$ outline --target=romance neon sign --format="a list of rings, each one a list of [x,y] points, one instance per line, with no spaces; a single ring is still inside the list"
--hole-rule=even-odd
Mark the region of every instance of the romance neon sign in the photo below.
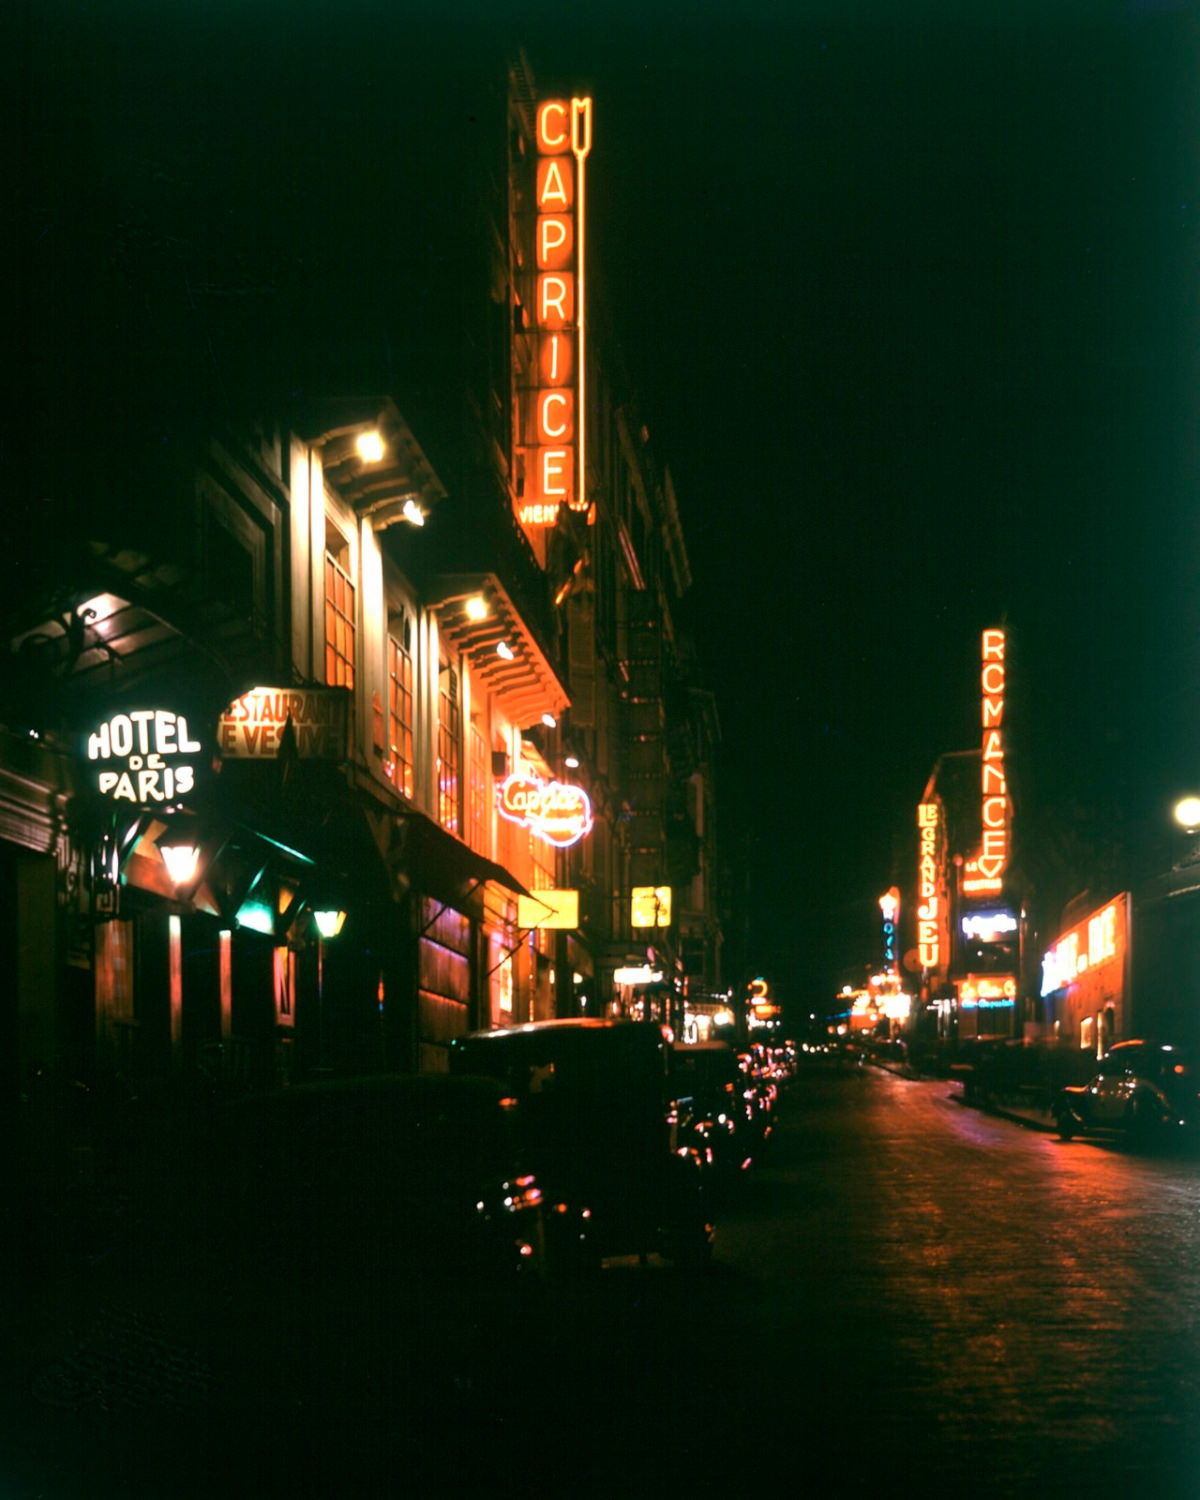
[[[963,891],[968,894],[1000,891],[1009,856],[1010,812],[1005,766],[1004,722],[1005,686],[1005,630],[997,628],[983,630],[981,682],[982,726],[981,818],[982,835],[979,853],[965,865]]]
[[[592,830],[593,817],[590,799],[582,788],[554,781],[544,782],[539,778],[515,772],[505,780],[498,791],[498,810],[506,819],[529,828],[534,835],[557,847],[565,848],[574,844]]]
[[[585,460],[586,291],[585,284],[585,164],[592,140],[592,99],[544,100],[537,108],[534,245],[536,270],[533,315],[536,342],[535,385],[527,394],[526,432],[532,431],[519,519],[526,526],[553,525],[561,505],[586,512]]]

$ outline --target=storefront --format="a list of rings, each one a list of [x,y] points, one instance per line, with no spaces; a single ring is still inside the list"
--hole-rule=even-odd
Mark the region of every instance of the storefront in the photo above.
[[[1048,1033],[1071,1045],[1101,1057],[1114,1042],[1128,1038],[1130,1021],[1130,894],[1124,892],[1068,927],[1042,957],[1041,997]]]

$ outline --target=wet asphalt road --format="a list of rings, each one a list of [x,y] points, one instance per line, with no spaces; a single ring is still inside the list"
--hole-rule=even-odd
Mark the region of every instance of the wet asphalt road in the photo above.
[[[822,1497],[893,1491],[985,1497],[1154,1495],[1156,1500],[1193,1500],[1200,1492],[1200,1162],[1194,1154],[1145,1154],[1038,1133],[961,1106],[947,1082],[833,1070],[805,1072],[789,1090],[767,1160],[748,1176],[720,1225],[714,1267],[703,1275],[618,1261],[586,1288],[550,1291],[476,1371],[379,1390],[368,1404],[342,1401],[335,1381],[303,1412],[231,1409],[214,1390],[196,1400],[197,1380],[178,1347],[148,1352],[147,1333],[82,1300],[65,1310],[57,1288],[29,1286],[7,1305],[0,1436],[0,1500],[90,1500],[101,1497],[436,1495],[742,1496],[795,1491]],[[72,1336],[90,1329],[93,1347],[123,1343],[136,1387],[123,1402],[47,1400],[47,1362],[62,1357],[68,1312]],[[330,1365],[353,1356],[350,1329]]]
[[[630,1474],[653,1462],[665,1482],[686,1476],[685,1492],[738,1494],[751,1476],[829,1496],[899,1489],[981,1496],[1125,1496],[1142,1492],[1174,1500],[1200,1496],[1200,1162],[1194,1153],[1150,1154],[1079,1140],[1070,1143],[964,1107],[949,1084],[870,1071],[806,1073],[791,1089],[769,1157],[720,1229],[716,1267],[704,1291],[664,1270],[620,1294],[608,1286],[607,1371],[625,1368],[630,1411],[653,1409],[675,1436],[664,1453],[654,1441],[655,1427],[629,1415],[619,1427]],[[624,1362],[616,1352],[622,1337],[635,1356]]]

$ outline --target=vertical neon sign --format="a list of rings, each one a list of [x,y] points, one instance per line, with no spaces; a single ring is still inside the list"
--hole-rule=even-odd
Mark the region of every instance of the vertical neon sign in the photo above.
[[[967,893],[998,892],[1002,887],[1002,876],[1008,864],[1010,824],[1010,812],[1005,765],[1004,713],[1006,680],[1005,658],[1006,638],[1004,629],[990,628],[982,632],[981,691],[982,718],[981,781],[981,812],[982,834],[979,852],[965,867],[963,889]]]
[[[592,143],[592,99],[543,100],[536,112],[535,241],[535,289],[533,317],[537,347],[535,385],[531,393],[532,448],[527,453],[526,487],[518,513],[523,525],[553,525],[560,506],[587,511],[585,423],[586,337],[586,161]]]
[[[939,937],[941,924],[938,873],[938,840],[940,821],[940,809],[937,801],[918,804],[918,825],[920,838],[917,922],[919,963],[923,970],[936,970],[940,957]]]

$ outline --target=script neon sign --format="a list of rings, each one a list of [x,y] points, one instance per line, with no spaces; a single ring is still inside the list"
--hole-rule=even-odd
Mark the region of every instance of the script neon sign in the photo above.
[[[535,386],[529,394],[532,446],[528,456],[525,493],[518,513],[523,525],[552,525],[563,502],[571,509],[586,510],[585,455],[586,298],[585,293],[585,163],[592,141],[592,99],[543,100],[536,113],[535,240],[535,287],[533,317],[537,343]]]
[[[963,889],[966,893],[999,892],[1002,888],[1002,875],[1008,864],[1010,815],[1005,765],[1004,722],[1005,688],[1005,630],[990,627],[982,632],[981,700],[983,737],[982,741],[981,804],[982,837],[979,853],[965,865]]]
[[[590,799],[582,788],[554,781],[546,782],[536,777],[515,773],[505,780],[498,792],[498,810],[506,819],[529,828],[534,835],[557,847],[570,847],[592,830],[593,817]]]

